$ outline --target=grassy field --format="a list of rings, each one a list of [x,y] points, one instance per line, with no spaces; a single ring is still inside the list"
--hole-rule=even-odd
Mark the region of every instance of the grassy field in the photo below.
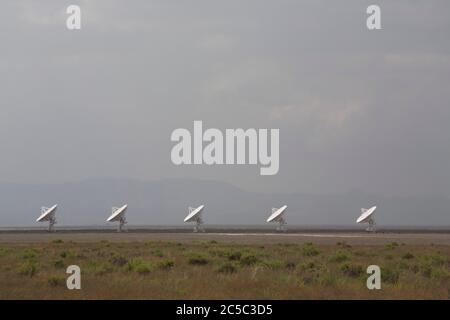
[[[334,245],[296,244],[281,244],[266,245],[223,243],[215,241],[179,243],[169,242],[138,242],[110,243],[106,241],[91,243],[79,243],[56,240],[49,243],[31,244],[0,244],[0,299],[450,299],[450,247],[434,245],[414,246],[391,242],[381,246],[351,246],[345,243],[338,243]],[[366,267],[372,264],[379,265],[382,270],[382,290],[368,290],[366,286]],[[73,264],[80,266],[82,274],[82,290],[68,290],[66,286],[66,267]]]

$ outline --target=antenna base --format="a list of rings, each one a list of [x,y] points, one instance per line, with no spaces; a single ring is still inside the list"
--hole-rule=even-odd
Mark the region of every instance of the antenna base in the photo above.
[[[369,220],[368,219],[369,227],[365,230],[368,232],[376,232],[376,224],[374,219],[373,218]]]
[[[119,224],[117,232],[129,231],[126,229],[124,229],[124,225],[128,223],[127,222],[125,218],[126,217],[121,217],[119,221]]]
[[[195,221],[196,223],[193,230],[194,233],[203,232],[205,232],[205,230],[203,226],[203,222],[201,218],[200,217]]]
[[[56,224],[56,220],[54,217],[50,218],[49,223],[48,233],[49,232],[54,232],[54,225]]]
[[[282,217],[279,221],[279,225],[277,226],[276,230],[280,232],[286,232],[287,230],[287,223],[285,219],[283,218]]]

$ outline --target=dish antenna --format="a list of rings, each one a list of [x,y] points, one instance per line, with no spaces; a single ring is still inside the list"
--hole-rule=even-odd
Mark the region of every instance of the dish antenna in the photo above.
[[[277,226],[277,230],[280,231],[285,231],[287,230],[286,226],[287,224],[284,216],[287,208],[287,205],[285,205],[280,208],[272,208],[272,213],[267,220],[267,222],[277,222],[280,224]]]
[[[360,217],[355,221],[358,223],[369,223],[369,227],[365,230],[371,232],[375,232],[376,230],[376,225],[374,215],[375,211],[378,207],[374,206],[369,209],[361,208],[361,213]]]
[[[49,223],[48,231],[51,232],[53,231],[53,227],[56,223],[56,219],[55,217],[57,209],[57,205],[56,204],[49,208],[45,207],[41,207],[41,214],[36,221],[39,222],[43,222],[48,221]]]
[[[203,210],[205,206],[204,205],[200,205],[200,206],[196,208],[188,207],[189,213],[184,220],[184,222],[194,222],[196,223],[194,227],[194,232],[198,232],[200,231],[204,232],[202,216]]]
[[[128,206],[127,204],[126,204],[121,207],[112,207],[112,212],[111,216],[107,219],[107,222],[113,222],[118,221],[119,223],[118,230],[116,231],[121,232],[123,228],[123,227],[127,222],[125,216]]]

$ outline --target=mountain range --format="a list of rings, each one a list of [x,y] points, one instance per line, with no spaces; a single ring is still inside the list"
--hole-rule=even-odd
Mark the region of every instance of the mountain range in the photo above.
[[[40,212],[40,207],[58,204],[57,220],[59,225],[106,225],[105,219],[109,216],[112,206],[119,206],[125,203],[129,205],[127,219],[131,225],[182,225],[189,206],[205,205],[204,223],[218,225],[263,225],[272,208],[288,204],[287,219],[289,224],[310,226],[319,225],[353,226],[360,213],[360,208],[378,205],[376,216],[378,225],[395,226],[429,226],[448,227],[450,223],[450,199],[446,197],[389,197],[364,193],[355,191],[331,195],[315,195],[295,193],[263,193],[246,191],[227,183],[216,181],[181,179],[169,179],[150,181],[145,181],[126,179],[92,179],[83,181],[55,184],[30,184],[0,183],[0,227],[21,226],[37,226],[36,219]]]

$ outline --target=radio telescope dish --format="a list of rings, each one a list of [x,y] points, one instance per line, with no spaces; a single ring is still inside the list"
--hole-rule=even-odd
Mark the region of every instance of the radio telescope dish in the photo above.
[[[48,221],[49,223],[48,231],[51,232],[53,231],[53,227],[56,223],[56,219],[55,217],[57,209],[57,205],[56,204],[51,207],[41,207],[41,214],[36,221],[39,222],[43,222]]]
[[[287,229],[286,227],[287,223],[284,216],[287,208],[287,205],[285,205],[280,208],[272,208],[272,214],[268,217],[267,222],[277,222],[280,224],[276,227],[278,231],[286,231]]]
[[[121,207],[113,207],[112,209],[112,213],[108,219],[107,218],[107,222],[114,222],[119,221],[118,232],[121,232],[123,228],[123,227],[127,222],[125,216],[128,206],[127,204],[126,204]]]
[[[202,216],[203,210],[205,206],[204,205],[200,205],[200,206],[196,208],[188,207],[189,213],[184,220],[184,222],[194,222],[196,223],[194,227],[194,232],[198,232],[200,231],[204,232]]]
[[[376,230],[376,226],[374,214],[377,208],[378,207],[374,206],[369,209],[362,208],[361,210],[361,214],[357,220],[355,221],[358,223],[369,223],[369,227],[365,230],[371,232],[375,232]]]

